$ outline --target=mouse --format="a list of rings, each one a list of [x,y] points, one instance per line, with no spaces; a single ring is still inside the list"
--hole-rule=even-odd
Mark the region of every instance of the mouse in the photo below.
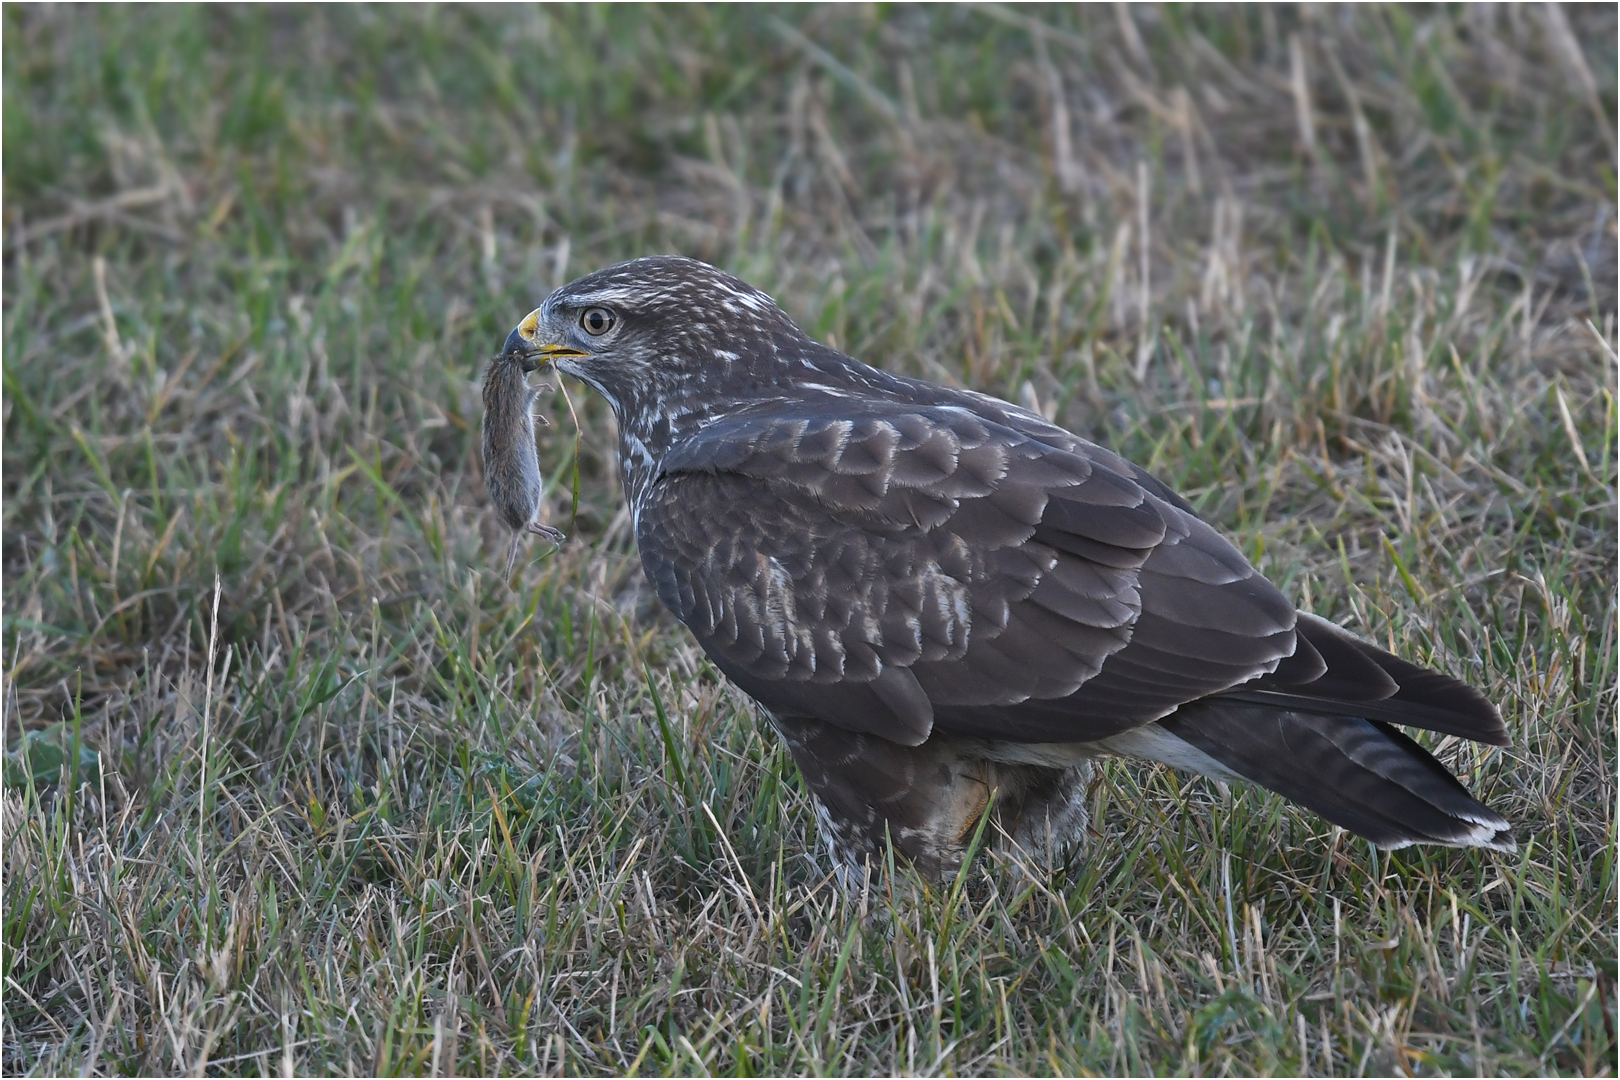
[[[533,401],[550,386],[530,387],[527,376],[536,366],[532,358],[515,351],[504,351],[488,362],[483,385],[482,447],[485,489],[501,521],[513,532],[504,577],[510,580],[521,540],[527,534],[538,535],[558,545],[566,538],[563,532],[537,521],[543,490],[534,431]]]

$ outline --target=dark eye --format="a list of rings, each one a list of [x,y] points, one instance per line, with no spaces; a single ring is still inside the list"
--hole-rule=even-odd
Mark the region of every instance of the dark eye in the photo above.
[[[579,322],[582,329],[592,336],[601,336],[610,331],[616,323],[616,315],[610,310],[603,307],[593,307],[584,311],[581,316]]]

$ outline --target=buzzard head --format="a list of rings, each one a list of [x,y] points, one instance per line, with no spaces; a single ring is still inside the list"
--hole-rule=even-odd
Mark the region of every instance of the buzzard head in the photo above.
[[[610,266],[556,289],[510,333],[504,348],[539,367],[549,363],[589,384],[608,401],[624,434],[655,455],[681,428],[697,426],[720,405],[734,407],[787,386],[794,363],[812,343],[785,315],[770,296],[731,275],[699,261],[678,257],[645,257]]]

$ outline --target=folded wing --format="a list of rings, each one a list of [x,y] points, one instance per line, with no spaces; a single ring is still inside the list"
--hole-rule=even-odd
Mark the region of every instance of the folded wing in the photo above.
[[[1234,548],[1151,478],[1105,450],[1071,437],[1063,447],[956,406],[875,405],[856,420],[840,412],[733,416],[666,454],[662,474],[637,508],[637,534],[649,578],[725,673],[771,708],[916,745],[937,726],[963,735],[1036,742],[1090,741],[1164,717],[1182,704],[1269,675],[1296,652],[1295,610]]]

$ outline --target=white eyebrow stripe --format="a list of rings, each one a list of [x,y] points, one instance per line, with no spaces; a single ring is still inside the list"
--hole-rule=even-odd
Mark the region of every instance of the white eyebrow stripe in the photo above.
[[[644,294],[646,290],[628,286],[610,286],[587,293],[560,296],[555,299],[569,306],[609,305],[626,302]]]

